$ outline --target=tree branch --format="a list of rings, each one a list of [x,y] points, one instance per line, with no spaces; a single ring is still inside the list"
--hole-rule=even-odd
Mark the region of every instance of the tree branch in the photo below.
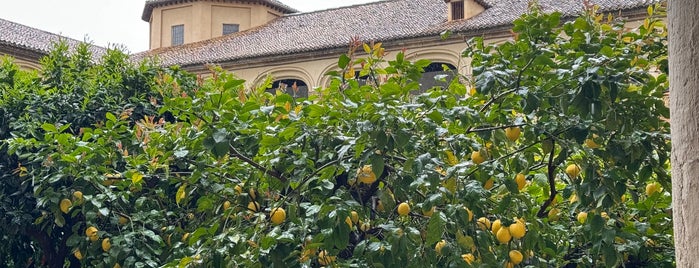
[[[506,91],[498,95],[491,98],[479,111],[479,112],[483,112],[484,111],[491,105],[496,101],[504,96],[517,91],[520,89],[521,85],[521,81],[524,71],[530,67],[533,62],[535,58],[531,58],[527,64],[521,69],[519,71],[517,78],[515,82],[516,86],[514,89]]]
[[[236,148],[229,144],[229,154],[249,164],[255,168],[265,173],[265,174],[276,178],[283,182],[289,181],[288,180],[288,179],[278,172],[267,168],[240,153]]]
[[[544,202],[537,213],[537,217],[542,218],[547,217],[547,212],[546,210],[551,204],[554,200],[558,192],[557,191],[555,185],[555,169],[556,167],[553,162],[555,149],[552,149],[549,155],[548,167],[548,171],[547,173],[550,190],[550,195],[548,199]],[[552,139],[553,148],[555,148],[555,141],[556,140]]]
[[[512,127],[517,127],[524,126],[527,124],[516,124],[512,125],[500,126],[488,127],[484,127],[476,128],[470,127],[468,128],[470,129],[466,130],[467,135],[468,133],[483,132],[491,131],[495,130],[504,129]]]

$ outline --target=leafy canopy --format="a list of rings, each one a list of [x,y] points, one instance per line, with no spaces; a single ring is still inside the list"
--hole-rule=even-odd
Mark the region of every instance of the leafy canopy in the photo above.
[[[627,32],[622,22],[597,14],[594,6],[577,19],[561,24],[560,13],[542,14],[536,8],[513,23],[513,41],[490,45],[475,37],[462,55],[470,60],[474,72],[419,94],[419,81],[428,61],[409,62],[401,52],[388,62],[382,45],[355,42],[341,59],[329,85],[306,99],[266,91],[267,85],[246,91],[243,81],[214,67],[211,79],[198,79],[175,68],[161,68],[149,62],[134,66],[124,55],[112,50],[99,64],[91,63],[84,47],[71,54],[63,44],[44,60],[43,74],[26,73],[7,61],[0,68],[3,155],[0,188],[0,229],[5,242],[0,247],[0,263],[10,265],[43,260],[52,266],[129,267],[139,266],[278,267],[341,265],[381,267],[552,266],[673,266],[668,165],[668,111],[662,100],[667,87],[666,31],[662,21],[651,15],[639,29]],[[269,216],[278,207],[285,211],[273,223]],[[354,80],[356,70],[366,81]]]

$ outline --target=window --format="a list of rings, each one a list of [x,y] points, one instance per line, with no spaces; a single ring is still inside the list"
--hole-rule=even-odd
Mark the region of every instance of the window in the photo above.
[[[174,46],[180,45],[184,44],[184,25],[174,25],[173,27],[172,25],[171,38],[171,45]]]
[[[306,98],[308,97],[308,86],[304,81],[296,79],[285,79],[279,80],[274,81],[271,88],[266,91],[274,94],[278,90],[288,94],[295,98],[301,97]]]
[[[420,89],[416,94],[424,93],[429,89],[437,87],[440,88],[448,88],[451,82],[456,76],[456,68],[453,64],[438,62],[434,62],[429,65],[423,69],[423,74],[420,80]]]
[[[239,30],[239,24],[223,24],[223,29],[222,34],[225,35],[226,35],[238,32]]]
[[[457,20],[464,19],[464,3],[461,1],[454,1],[456,2],[451,2],[452,20]]]

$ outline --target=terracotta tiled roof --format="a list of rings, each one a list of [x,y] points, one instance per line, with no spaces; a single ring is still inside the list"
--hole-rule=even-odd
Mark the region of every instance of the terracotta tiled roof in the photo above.
[[[222,63],[268,56],[274,56],[321,51],[329,49],[346,47],[351,37],[357,37],[365,41],[374,40],[382,42],[432,36],[437,36],[446,30],[467,34],[481,32],[510,25],[513,21],[528,10],[528,0],[479,0],[487,9],[483,12],[470,19],[447,22],[447,4],[442,0],[390,0],[366,4],[306,13],[287,15],[262,26],[235,34],[175,47],[162,48],[135,55],[137,59],[144,56],[157,55],[161,62],[166,65],[190,66],[211,63]],[[544,11],[560,11],[566,16],[574,16],[583,12],[582,0],[538,0]],[[590,0],[594,4],[599,5],[604,12],[642,8],[661,0]]]
[[[53,49],[53,43],[63,40],[71,47],[74,47],[83,42],[27,26],[6,20],[0,19],[0,45],[5,45],[16,49],[20,49],[40,55],[46,55]],[[99,57],[106,52],[106,49],[95,45],[91,45],[90,48],[95,58]]]
[[[197,1],[199,0],[146,0],[145,6],[142,15],[142,20],[149,22],[152,12],[155,7],[160,6],[172,4],[184,3]],[[299,12],[299,11],[277,0],[246,0],[246,2],[256,2],[268,5],[278,9],[286,14]],[[227,0],[232,1],[234,0]]]

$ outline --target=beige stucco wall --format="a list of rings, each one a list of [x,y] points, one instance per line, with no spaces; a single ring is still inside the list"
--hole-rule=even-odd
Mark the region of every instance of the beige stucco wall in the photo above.
[[[306,82],[311,93],[315,88],[327,86],[330,81],[330,77],[323,75],[327,72],[340,69],[337,65],[339,55],[320,58],[316,58],[310,59],[298,58],[292,61],[284,61],[279,63],[260,66],[247,67],[236,67],[226,69],[245,81],[248,88],[258,87],[265,80],[267,76],[272,76],[274,80],[289,79],[297,79]],[[466,47],[465,42],[459,40],[455,41],[450,42],[438,41],[407,47],[406,54],[406,59],[412,61],[423,59],[427,59],[435,62],[448,63],[456,66],[460,73],[465,75],[471,73],[470,62],[468,59],[461,57],[461,53]],[[386,60],[392,60],[403,48],[394,48],[387,51]],[[489,40],[488,42],[502,42],[507,38],[498,37]],[[359,54],[357,57],[365,57],[366,55]]]
[[[249,4],[243,1],[236,3],[200,1],[199,2],[187,3],[154,8],[151,15],[150,22],[150,49],[153,49],[170,46],[172,38],[171,33],[171,27],[177,25],[184,25],[184,43],[190,43],[210,39],[222,35],[222,28],[224,23],[229,24],[239,24],[239,30],[242,31],[262,25],[282,15],[282,13],[265,6],[256,4]]]

